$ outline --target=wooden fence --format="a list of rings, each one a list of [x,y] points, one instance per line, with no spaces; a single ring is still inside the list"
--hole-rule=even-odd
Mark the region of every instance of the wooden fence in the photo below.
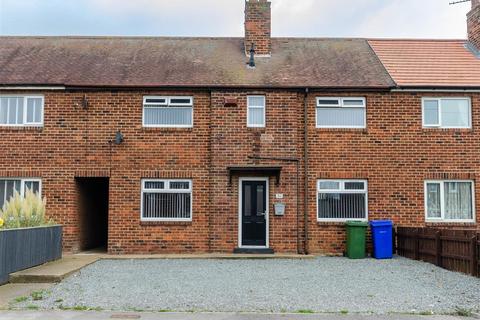
[[[444,229],[422,228],[398,227],[396,231],[396,250],[398,255],[417,260],[428,262],[449,270],[470,274],[476,276],[480,276],[480,235],[477,231],[467,230],[450,230]]]

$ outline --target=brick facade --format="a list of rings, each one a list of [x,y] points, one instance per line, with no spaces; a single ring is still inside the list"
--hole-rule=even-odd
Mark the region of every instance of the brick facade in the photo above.
[[[47,212],[56,221],[64,225],[64,247],[66,251],[77,251],[81,248],[76,177],[109,177],[109,212],[108,249],[110,253],[153,253],[230,252],[238,246],[238,176],[228,177],[227,166],[272,165],[283,167],[279,184],[270,176],[269,236],[271,248],[278,252],[303,252],[305,228],[303,218],[304,178],[304,92],[300,90],[217,90],[188,91],[54,91],[34,92],[45,95],[44,128],[14,128],[0,127],[0,177],[37,177],[42,179],[43,194],[47,199]],[[307,95],[308,177],[308,252],[338,254],[344,250],[344,228],[341,224],[316,222],[316,180],[324,178],[356,178],[368,180],[369,219],[392,218],[399,226],[424,226],[424,179],[470,179],[476,181],[480,171],[478,150],[480,118],[478,111],[480,94],[430,94],[391,92],[318,93],[312,92]],[[140,222],[140,194],[142,178],[187,178],[193,181],[193,222]],[[187,129],[142,128],[142,99],[144,95],[186,95],[194,97],[194,127]],[[315,97],[320,96],[361,96],[367,99],[367,129],[315,129]],[[425,96],[468,96],[472,98],[473,129],[422,129],[421,98]],[[249,93],[266,95],[266,128],[246,128],[246,97]],[[278,217],[272,214],[275,193],[284,193],[287,208],[285,216]],[[110,143],[118,129],[125,135],[125,142],[118,146]],[[298,163],[273,160],[256,160],[248,157],[281,158],[298,158]],[[479,219],[479,191],[475,191],[477,219]],[[89,101],[88,109],[83,109],[80,104],[85,95]],[[478,228],[477,224],[455,225],[442,225]],[[238,105],[225,105],[225,100],[236,101]]]

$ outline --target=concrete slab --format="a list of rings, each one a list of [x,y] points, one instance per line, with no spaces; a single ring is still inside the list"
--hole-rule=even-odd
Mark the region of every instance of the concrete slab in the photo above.
[[[59,260],[51,262],[35,267],[10,274],[9,281],[11,283],[52,283],[59,282],[69,275],[92,263],[97,261],[100,257],[96,255],[68,255]]]
[[[48,289],[54,284],[40,283],[33,283],[29,284],[7,284],[0,287],[0,309],[9,309],[10,303],[16,299],[21,297],[25,297],[29,296],[32,292],[47,289]]]
[[[135,254],[118,255],[102,254],[96,256],[102,259],[233,259],[231,260],[240,259],[313,259],[317,256],[311,255],[287,254],[230,254],[215,253],[211,254],[153,254],[149,255]]]
[[[84,267],[101,259],[314,259],[315,255],[279,254],[268,255],[256,254],[165,254],[159,254],[143,255],[139,254],[117,255],[112,255],[104,253],[92,252],[79,253],[81,254],[67,255],[57,261],[47,263],[43,265],[20,271],[10,274],[9,283],[54,283],[59,282],[74,272],[78,271]]]
[[[279,320],[277,319],[286,320],[351,320],[456,320],[461,318],[450,316],[427,316],[405,315],[350,315],[316,314],[253,314],[231,313],[123,313],[101,312],[86,312],[64,311],[9,311],[0,313],[0,320],[68,320],[97,320],[118,319],[122,320],[129,319],[154,320]]]

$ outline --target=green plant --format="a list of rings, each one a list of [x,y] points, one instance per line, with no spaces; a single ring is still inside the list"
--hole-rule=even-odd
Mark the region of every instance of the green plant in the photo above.
[[[26,306],[27,309],[32,310],[37,310],[40,308],[36,305],[30,304]]]
[[[458,308],[457,306],[455,313],[457,315],[463,317],[471,317],[473,315],[473,311],[469,309],[462,308]]]
[[[0,218],[3,222],[2,228],[10,229],[14,228],[35,227],[44,225],[53,224],[53,221],[46,219],[45,214],[46,198],[42,199],[39,194],[27,189],[24,196],[21,196],[16,190],[13,196],[6,202],[0,212]]]
[[[313,310],[307,309],[301,309],[296,311],[298,312],[296,313],[305,314],[313,314],[314,312]]]
[[[344,315],[348,314],[350,312],[347,310],[340,310],[340,313]]]
[[[44,291],[33,291],[31,294],[32,300],[36,301],[41,300],[43,300]]]
[[[16,298],[13,300],[17,303],[25,302],[25,301],[29,298],[25,296],[21,296]]]

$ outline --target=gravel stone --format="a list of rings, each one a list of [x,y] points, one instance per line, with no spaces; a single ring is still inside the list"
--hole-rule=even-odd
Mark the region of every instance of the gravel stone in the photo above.
[[[429,312],[440,313],[450,313],[459,309],[480,311],[480,279],[438,268],[431,264],[400,258],[389,260],[350,260],[345,258],[321,257],[309,260],[176,260],[172,259],[150,260],[102,260],[88,266],[52,288],[50,293],[41,301],[27,301],[24,305],[35,304],[44,309],[84,307],[121,311],[176,311],[269,312],[353,312],[383,314],[392,312],[419,313]]]

